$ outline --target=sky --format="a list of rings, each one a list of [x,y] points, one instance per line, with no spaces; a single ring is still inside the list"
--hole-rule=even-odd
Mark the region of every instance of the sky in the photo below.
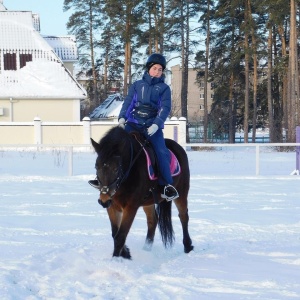
[[[87,181],[95,176],[94,165],[96,157],[95,152],[75,152],[73,159],[74,176],[68,176],[68,155],[62,147],[46,152],[21,148],[16,150],[0,148],[0,282],[1,300],[88,300],[124,300],[128,299],[145,300],[291,300],[300,299],[300,177],[288,175],[295,167],[295,152],[277,152],[268,147],[261,155],[261,176],[255,176],[255,149],[247,147],[224,147],[208,151],[187,151],[191,173],[191,180],[189,196],[189,230],[195,249],[187,255],[183,252],[181,225],[173,204],[172,221],[176,239],[172,248],[164,249],[158,231],[151,251],[143,250],[146,233],[146,223],[143,209],[139,209],[125,243],[131,250],[132,260],[112,258],[113,245],[107,213],[97,202],[98,192],[88,185]]]
[[[40,15],[41,34],[46,35],[67,35],[68,33],[66,28],[66,24],[72,12],[63,12],[63,6],[64,0],[53,0],[49,1],[43,0],[3,0],[4,6],[9,10],[18,10],[31,11]]]
[[[49,1],[43,0],[3,0],[4,6],[9,10],[27,10],[40,14],[41,35],[56,35],[60,36],[69,34],[66,28],[66,24],[71,14],[71,11],[63,12],[63,6],[64,0],[53,0]],[[172,59],[169,64],[169,67],[180,63],[179,59]]]

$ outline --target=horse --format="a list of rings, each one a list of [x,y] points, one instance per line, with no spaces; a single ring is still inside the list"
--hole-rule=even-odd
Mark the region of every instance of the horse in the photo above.
[[[153,243],[157,224],[160,231],[163,244],[165,248],[171,247],[175,239],[172,223],[171,214],[172,201],[167,201],[160,197],[157,180],[151,180],[148,173],[146,156],[144,152],[145,145],[142,141],[142,137],[137,133],[128,133],[123,128],[116,126],[109,130],[97,144],[91,137],[91,142],[97,155],[95,166],[100,195],[98,201],[101,206],[106,209],[109,217],[114,244],[113,257],[122,257],[126,259],[131,259],[131,254],[129,249],[126,244],[126,239],[139,207],[143,207],[146,216],[147,224],[147,233],[145,243],[143,248],[150,251]],[[182,224],[184,252],[188,253],[194,249],[189,233],[188,228],[189,217],[188,212],[188,200],[187,200],[190,184],[190,173],[187,155],[184,149],[176,142],[170,139],[165,139],[166,145],[175,155],[180,165],[181,170],[179,175],[175,176],[173,184],[176,188],[179,194],[179,198],[173,200],[178,210],[180,220]]]

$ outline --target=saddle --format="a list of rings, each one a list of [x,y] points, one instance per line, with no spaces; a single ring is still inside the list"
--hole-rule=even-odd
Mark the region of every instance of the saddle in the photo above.
[[[157,162],[155,154],[153,149],[151,146],[147,146],[143,148],[146,157],[147,165],[146,165],[150,181],[151,180],[156,180],[158,177],[157,172],[158,174]],[[172,177],[179,175],[181,171],[180,165],[174,153],[169,149],[168,149],[170,153],[171,157],[170,164],[170,169]]]
[[[142,143],[141,138],[142,137],[138,138],[135,134],[133,135],[143,148],[143,151],[146,157],[146,166],[150,180],[157,180],[158,178],[158,172],[157,159],[154,151],[150,143],[146,143],[146,146],[145,144],[145,140],[144,138]],[[181,168],[178,160],[174,153],[169,149],[168,149],[170,153],[171,158],[170,162],[170,166],[171,176],[173,177],[179,175],[181,172]]]

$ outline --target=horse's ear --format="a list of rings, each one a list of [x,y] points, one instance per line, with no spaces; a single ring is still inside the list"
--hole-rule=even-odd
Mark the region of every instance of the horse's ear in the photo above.
[[[97,150],[99,146],[100,145],[96,142],[91,138],[90,138],[92,145],[97,153]]]

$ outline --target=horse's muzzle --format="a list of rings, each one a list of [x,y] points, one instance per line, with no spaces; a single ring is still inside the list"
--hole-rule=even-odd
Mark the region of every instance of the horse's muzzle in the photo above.
[[[104,208],[109,208],[111,206],[112,202],[112,200],[111,199],[105,202],[104,202],[100,199],[98,199],[98,203]]]

